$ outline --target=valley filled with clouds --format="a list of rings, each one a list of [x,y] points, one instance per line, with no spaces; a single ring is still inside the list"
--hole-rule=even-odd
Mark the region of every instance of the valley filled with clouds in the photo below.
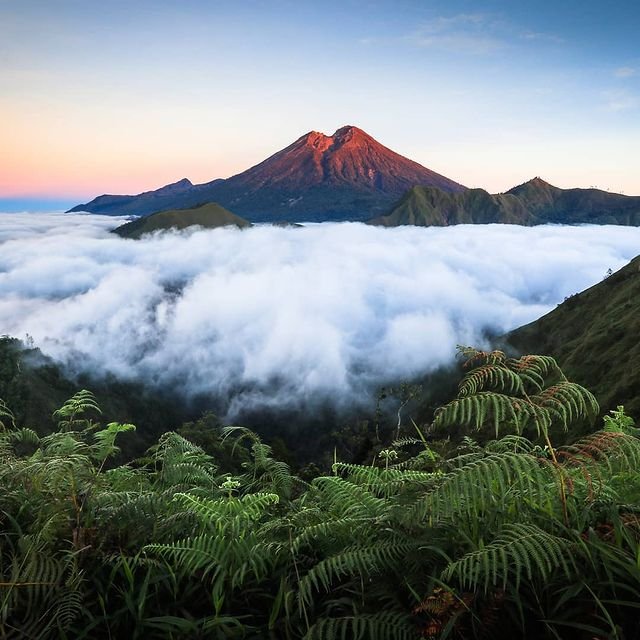
[[[305,410],[317,402],[329,403],[337,410],[369,402],[377,387],[424,374],[453,361],[456,344],[481,345],[486,331],[502,333],[540,317],[567,297],[597,282],[636,255],[640,240],[640,228],[605,226],[555,226],[463,225],[447,228],[378,228],[355,223],[309,225],[302,228],[255,227],[242,231],[232,228],[163,233],[138,240],[124,240],[108,232],[122,220],[95,215],[1,214],[0,219],[0,334],[32,338],[35,345],[65,367],[68,372],[141,380],[154,388],[169,388],[187,397],[198,395],[210,398],[230,420],[261,408]]]

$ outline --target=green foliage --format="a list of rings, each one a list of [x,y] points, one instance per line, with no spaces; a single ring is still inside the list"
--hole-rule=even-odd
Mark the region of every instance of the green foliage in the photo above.
[[[94,421],[101,411],[90,391],[78,392],[55,413],[58,430],[43,437],[27,426],[18,426],[4,402],[0,407],[0,637],[63,638],[276,638],[293,639],[534,638],[634,637],[640,593],[640,439],[622,406],[607,416],[603,430],[556,448],[550,439],[594,412],[591,394],[567,381],[552,358],[529,356],[515,360],[500,352],[463,351],[468,366],[457,398],[436,414],[436,430],[381,444],[366,465],[335,460],[330,474],[303,483],[252,431],[238,427],[222,428],[213,416],[161,436],[142,458],[119,464],[121,440],[133,437],[131,423],[110,422],[103,428]],[[432,440],[443,429],[460,431],[454,442]],[[465,434],[470,428],[480,430],[478,443]]]
[[[466,361],[464,365],[468,372],[460,383],[458,398],[438,410],[434,416],[433,429],[458,428],[480,431],[490,426],[496,439],[506,428],[518,434],[535,433],[537,437],[547,437],[550,430],[565,431],[577,423],[592,422],[599,411],[599,406],[594,396],[587,390],[579,385],[567,381],[553,358],[545,356],[524,356],[518,359],[507,358],[502,351],[485,352],[470,348],[459,347],[459,352]]]
[[[0,399],[0,430],[7,430],[10,426],[15,428],[15,419],[13,414],[9,408],[4,401],[5,400]]]
[[[511,581],[518,588],[523,577],[530,581],[538,577],[545,581],[549,580],[554,571],[561,570],[569,580],[577,572],[572,556],[572,541],[551,534],[535,525],[518,523],[504,526],[493,542],[467,554],[448,565],[442,576],[444,580],[449,581],[453,579],[460,584],[462,588],[481,588],[485,593],[499,585],[504,590]]]
[[[636,429],[634,419],[626,414],[623,406],[618,405],[616,409],[610,411],[609,414],[604,416],[604,430],[606,431],[619,432],[632,435],[640,435],[640,430]]]
[[[637,418],[640,414],[640,370],[634,363],[640,362],[640,341],[638,337],[638,319],[640,315],[640,255],[621,269],[594,286],[569,298],[550,313],[506,336],[507,343],[522,353],[534,352],[552,354],[570,379],[585,386],[595,394],[605,415],[619,405],[624,405],[628,414]]]
[[[97,404],[96,399],[92,392],[85,390],[81,390],[64,403],[62,407],[54,412],[53,417],[61,430],[71,430],[83,427],[87,429],[92,427],[92,421],[84,416],[89,412],[94,412],[100,414],[101,411]]]

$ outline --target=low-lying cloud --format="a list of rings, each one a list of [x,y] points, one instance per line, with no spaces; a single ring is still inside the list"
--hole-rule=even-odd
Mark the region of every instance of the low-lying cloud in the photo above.
[[[35,344],[73,373],[110,374],[176,390],[188,397],[204,394],[219,403],[230,419],[260,408],[303,409],[328,400],[338,409],[366,401],[379,385],[429,372],[454,359],[456,343],[478,344],[486,330],[505,331],[538,318],[566,297],[601,280],[609,268],[616,270],[639,252],[640,229],[625,227],[520,227],[503,225],[381,229],[358,224],[327,224],[295,228],[257,227],[242,231],[229,229],[170,232],[133,242],[107,233],[119,221],[101,216],[48,214],[1,214],[0,219],[0,334],[33,338]]]

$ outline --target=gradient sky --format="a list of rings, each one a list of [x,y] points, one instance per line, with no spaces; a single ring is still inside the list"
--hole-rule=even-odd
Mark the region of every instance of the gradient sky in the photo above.
[[[344,124],[357,125],[391,148],[466,185],[501,192],[538,174],[559,187],[591,186],[640,195],[640,46],[638,40],[640,5],[636,0],[618,0],[610,6],[600,0],[544,0],[536,2],[448,0],[340,1],[307,2],[303,0],[193,1],[0,0],[0,210],[36,202],[75,203],[102,193],[137,193],[185,177],[199,183],[243,171],[312,129],[331,133]]]

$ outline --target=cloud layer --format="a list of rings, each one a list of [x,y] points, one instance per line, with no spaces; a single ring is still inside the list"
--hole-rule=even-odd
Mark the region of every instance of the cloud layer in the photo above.
[[[371,391],[384,383],[426,373],[452,360],[457,343],[478,344],[485,330],[504,331],[530,321],[549,311],[563,298],[601,280],[609,268],[616,270],[639,252],[640,229],[624,227],[519,227],[502,225],[383,229],[357,224],[328,224],[295,228],[257,227],[243,231],[228,229],[161,234],[138,241],[124,240],[107,233],[119,221],[101,216],[46,214],[1,214],[0,219],[0,334],[33,337],[35,344],[74,373],[113,374],[123,378],[143,378],[149,385],[167,386],[189,396],[202,394],[218,402],[230,419],[260,408],[307,409],[316,402],[329,400],[338,410],[367,400]]]

